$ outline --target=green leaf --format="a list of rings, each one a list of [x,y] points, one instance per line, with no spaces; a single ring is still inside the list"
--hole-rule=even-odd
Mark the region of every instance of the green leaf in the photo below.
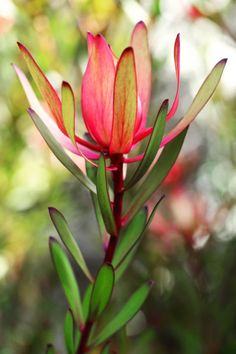
[[[93,285],[91,284],[89,284],[85,292],[83,299],[82,305],[84,317],[85,322],[86,322],[89,314],[89,311],[91,296],[93,288]]]
[[[50,240],[50,248],[52,259],[60,281],[66,296],[69,306],[71,309],[75,320],[77,324],[83,324],[84,321],[83,316],[80,294],[79,290],[74,273],[71,266],[69,261],[60,244],[55,239],[51,237]]]
[[[93,341],[92,341],[91,345],[98,345],[102,343],[108,339],[118,331],[130,321],[136,314],[140,309],[147,297],[154,282],[150,282],[146,283],[141,287],[133,294],[125,305],[101,331]]]
[[[45,141],[51,150],[61,163],[88,189],[93,192],[96,193],[96,189],[95,185],[91,182],[89,178],[86,177],[78,167],[72,160],[65,152],[60,145],[55,139],[50,132],[46,126],[43,122],[32,109],[28,108],[28,112],[33,120],[33,121],[37,128],[40,132]]]
[[[204,81],[196,95],[192,103],[184,116],[174,128],[170,132],[163,140],[162,144],[164,145],[171,139],[172,139],[181,133],[195,119],[198,114],[204,107],[207,103],[213,94],[217,87],[221,78],[225,66],[228,59],[222,59],[216,64],[210,73]]]
[[[72,313],[69,309],[66,313],[66,315],[64,325],[64,333],[65,343],[66,349],[68,354],[74,354],[74,321]]]
[[[138,189],[134,197],[126,214],[125,219],[133,217],[136,213],[148,200],[157,189],[160,185],[171,169],[175,162],[179,154],[183,144],[188,128],[185,129],[185,130],[169,143],[165,147],[162,152],[157,162],[152,169],[145,179],[141,184]]]
[[[93,278],[87,266],[79,247],[76,242],[63,215],[56,208],[50,207],[49,209],[49,213],[52,221],[61,239],[66,247],[88,279],[92,282],[93,282]]]
[[[94,284],[91,296],[90,304],[89,319],[96,320],[101,314],[105,309],[109,302],[112,295],[113,288],[114,284],[114,270],[111,264],[103,264],[99,270]]]
[[[107,345],[102,349],[101,354],[109,354],[110,352],[110,344]]]
[[[97,195],[91,192],[91,197],[94,208],[95,214],[99,229],[101,240],[103,240],[105,233],[106,228],[105,227],[103,219],[98,201]],[[92,181],[92,182],[96,184],[97,172],[97,168],[92,165],[86,161],[86,171],[87,175]]]
[[[105,160],[103,155],[101,155],[99,162],[99,164],[97,174],[97,195],[100,208],[105,226],[108,233],[114,235],[116,234],[116,227],[114,219],[110,200],[108,190],[108,186],[106,172],[106,167]]]
[[[143,157],[138,167],[129,181],[125,185],[126,190],[130,188],[136,184],[145,174],[148,170],[154,160],[159,149],[163,137],[165,126],[166,118],[168,110],[168,100],[165,100],[162,104],[159,111],[154,125],[153,130],[151,135]]]
[[[158,201],[153,209],[151,214],[147,222],[143,227],[136,237],[134,242],[131,244],[129,248],[127,248],[123,254],[123,257],[118,260],[120,261],[116,263],[115,270],[115,281],[117,282],[121,277],[125,271],[132,260],[134,255],[136,252],[142,240],[143,236],[145,232],[149,226],[152,220],[159,205],[165,196],[163,195]]]
[[[46,354],[55,354],[55,350],[53,345],[52,344],[48,344],[46,350]]]
[[[127,252],[132,246],[143,231],[144,230],[147,218],[147,208],[142,208],[134,217],[130,222],[126,228],[122,231],[121,232],[114,256],[112,262],[113,266],[116,268]]]
[[[72,88],[71,87],[67,82],[63,81],[61,91],[62,108],[62,112],[63,122],[67,133],[70,138],[75,145],[75,100]]]

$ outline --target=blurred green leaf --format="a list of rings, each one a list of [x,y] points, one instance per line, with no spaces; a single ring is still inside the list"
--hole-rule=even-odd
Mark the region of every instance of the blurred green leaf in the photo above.
[[[75,100],[72,88],[71,87],[68,83],[64,81],[62,84],[61,94],[62,102],[62,113],[63,121],[66,131],[68,135],[74,144],[75,142]]]
[[[132,218],[136,213],[148,200],[151,196],[157,189],[160,185],[171,169],[175,162],[179,154],[183,144],[188,128],[185,129],[185,130],[169,143],[165,146],[158,160],[150,172],[145,179],[138,188],[135,195],[130,204],[129,208],[125,217]]]
[[[36,126],[39,131],[51,150],[58,159],[83,185],[91,191],[95,193],[96,193],[96,189],[95,185],[91,182],[89,178],[86,177],[78,167],[72,160],[65,152],[49,131],[45,124],[43,122],[32,109],[28,109],[28,111]]]
[[[123,308],[113,318],[101,331],[91,342],[92,345],[98,345],[102,343],[108,339],[118,331],[132,319],[139,310],[143,304],[147,297],[154,282],[148,282],[139,288],[130,298]]]
[[[106,167],[105,160],[103,155],[101,155],[99,162],[99,164],[97,174],[97,195],[100,208],[103,218],[104,223],[106,227],[107,233],[115,235],[116,233],[116,227],[115,223],[111,206],[111,204],[108,191],[108,186],[106,172]]]
[[[126,190],[134,186],[145,174],[148,170],[154,160],[157,153],[159,149],[163,136],[165,127],[166,117],[168,110],[168,100],[165,100],[162,104],[157,115],[155,123],[153,127],[153,130],[151,135],[143,157],[138,167],[130,179],[125,185]]]
[[[62,213],[59,212],[56,208],[50,207],[49,209],[49,213],[52,221],[61,239],[68,250],[75,260],[90,282],[93,282],[93,278],[87,266],[79,247],[76,242]]]
[[[69,309],[66,313],[64,325],[64,333],[65,343],[66,349],[68,354],[74,354],[74,322],[72,313]]]
[[[51,237],[50,240],[50,249],[53,262],[63,288],[70,308],[71,308],[75,321],[80,324],[84,322],[81,301],[80,294],[79,290],[74,273],[70,264],[70,263],[61,246],[55,239]]]
[[[144,230],[147,218],[147,210],[146,208],[142,208],[134,217],[127,226],[124,231],[121,231],[121,232],[112,262],[112,263],[115,269],[127,252],[132,246],[143,231]]]
[[[111,264],[103,264],[99,270],[94,284],[92,292],[90,301],[90,305],[89,318],[93,320],[97,319],[100,314],[104,311],[109,302],[112,295],[113,288],[114,284],[114,270]]]

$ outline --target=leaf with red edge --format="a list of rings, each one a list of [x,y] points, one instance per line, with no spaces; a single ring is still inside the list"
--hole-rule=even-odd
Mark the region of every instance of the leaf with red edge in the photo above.
[[[123,153],[129,153],[133,140],[135,123],[137,108],[137,86],[136,79],[135,62],[133,49],[130,47],[124,50],[117,65],[114,88],[114,111],[111,141],[109,149],[110,154]]]
[[[167,144],[172,140],[186,128],[193,121],[209,100],[213,94],[219,83],[221,77],[223,73],[227,60],[228,59],[222,59],[216,64],[201,86],[194,99],[192,103],[184,116],[180,121],[170,132],[167,136],[165,136],[161,144],[162,147]]]
[[[61,92],[62,100],[62,110],[63,122],[67,133],[70,138],[75,145],[75,100],[72,88],[71,88],[70,84],[64,81],[62,84]]]
[[[53,116],[60,129],[65,133],[65,130],[62,117],[61,101],[60,100],[57,93],[38,65],[33,57],[27,48],[22,44],[18,43],[19,48],[21,51],[34,81],[44,100],[48,105]]]
[[[174,56],[175,66],[177,85],[176,92],[175,96],[174,101],[170,110],[167,115],[167,121],[173,117],[177,110],[179,101],[180,80],[180,35],[178,34],[175,41],[174,50]]]

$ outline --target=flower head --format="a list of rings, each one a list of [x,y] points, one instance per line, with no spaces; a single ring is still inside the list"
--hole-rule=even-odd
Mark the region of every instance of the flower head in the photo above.
[[[89,140],[80,138],[75,130],[75,120],[76,116],[74,95],[71,87],[67,82],[62,83],[61,99],[28,50],[22,44],[18,44],[32,76],[41,94],[49,109],[49,114],[44,110],[34,93],[27,79],[21,70],[16,65],[14,67],[24,89],[32,109],[45,124],[51,133],[62,146],[76,154],[81,155],[88,159],[98,159],[101,152],[108,156],[119,154],[128,154],[138,142],[152,133],[153,127],[146,127],[151,91],[151,62],[147,34],[147,28],[143,22],[139,22],[135,27],[131,37],[130,46],[124,49],[119,59],[115,57],[110,47],[101,35],[88,34],[88,63],[82,82],[81,108],[84,121],[90,136]],[[221,60],[213,69],[207,80],[200,89],[195,99],[184,117],[170,133],[164,137],[161,146],[167,144],[187,127],[204,106],[213,93],[220,79],[226,60]],[[172,106],[166,116],[166,120],[172,118],[176,112],[179,100],[180,72],[180,36],[177,35],[174,47],[174,57],[177,83],[175,96]],[[126,158],[126,163],[142,159],[142,154],[133,159]]]

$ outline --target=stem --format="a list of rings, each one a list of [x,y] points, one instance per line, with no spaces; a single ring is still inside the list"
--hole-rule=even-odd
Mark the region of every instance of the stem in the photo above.
[[[113,166],[117,168],[117,169],[113,171],[114,194],[113,213],[116,226],[116,233],[115,235],[111,234],[110,237],[109,243],[107,248],[104,260],[104,262],[108,262],[111,263],[113,258],[113,257],[116,247],[122,223],[122,213],[123,195],[124,191],[123,189],[124,185],[123,176],[123,156],[124,155],[120,154],[119,155],[115,155],[111,158],[111,162]]]
[[[112,172],[114,191],[113,213],[116,226],[116,234],[111,234],[104,258],[104,263],[107,262],[111,263],[113,258],[121,228],[122,224],[122,210],[124,189],[123,172],[123,154],[118,154],[111,157],[111,162],[114,167],[117,169]],[[77,351],[77,354],[83,354],[89,351],[87,344],[91,330],[93,325],[93,321],[88,320],[85,325],[81,331],[82,331],[80,344]]]
[[[85,325],[83,329],[80,331],[82,331],[82,335],[79,347],[78,348],[77,354],[82,354],[88,352],[87,343],[91,329],[92,329],[93,321],[89,320],[88,320]]]

